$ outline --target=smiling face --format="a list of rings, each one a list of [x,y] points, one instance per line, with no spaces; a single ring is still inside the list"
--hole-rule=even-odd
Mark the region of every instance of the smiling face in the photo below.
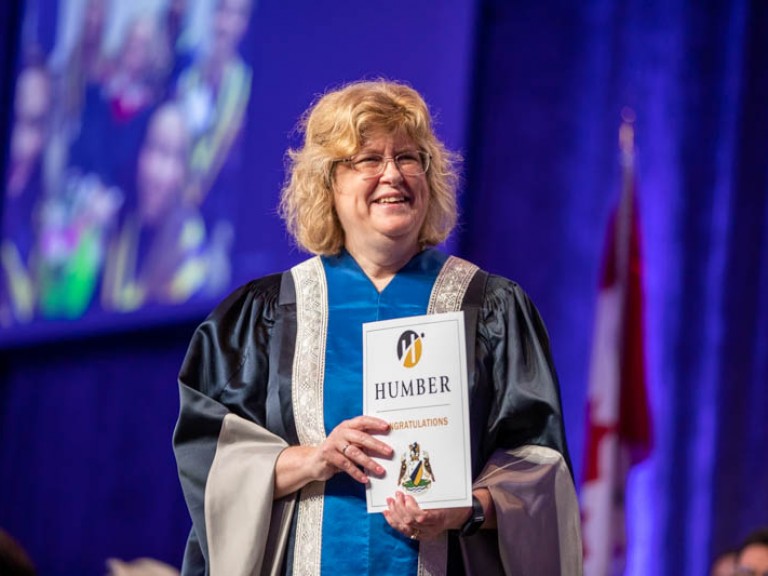
[[[336,165],[334,187],[334,206],[345,235],[344,247],[354,255],[395,247],[399,250],[416,254],[420,248],[418,239],[429,205],[429,187],[426,174],[405,177],[393,161],[389,161],[381,175],[374,177],[367,177],[353,169],[347,162]],[[360,151],[354,155],[355,159],[364,158],[366,154],[374,154],[390,158],[405,152],[417,152],[418,148],[412,140],[403,134],[390,134],[376,133],[366,140]]]

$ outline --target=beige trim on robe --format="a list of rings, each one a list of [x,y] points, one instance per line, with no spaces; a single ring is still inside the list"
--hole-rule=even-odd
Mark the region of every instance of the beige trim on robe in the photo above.
[[[295,496],[274,501],[274,470],[278,456],[287,445],[285,441],[256,424],[233,414],[224,417],[215,455],[207,480],[204,505],[210,572],[210,576],[232,576],[273,575],[279,574],[288,537]]]
[[[582,549],[578,500],[570,472],[561,454],[548,447],[528,445],[512,450],[496,450],[474,483],[473,489],[488,488],[495,506],[498,526],[497,530],[481,530],[472,536],[461,539],[466,571],[468,575],[484,576],[490,574],[525,575],[529,574],[544,575],[580,576],[583,572]]]

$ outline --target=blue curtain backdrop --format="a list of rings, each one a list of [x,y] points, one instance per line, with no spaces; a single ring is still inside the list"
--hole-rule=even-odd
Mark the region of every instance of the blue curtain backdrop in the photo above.
[[[609,211],[618,199],[617,130],[623,105],[636,112],[639,196],[646,268],[647,332],[650,391],[656,438],[652,457],[631,475],[629,499],[630,574],[705,574],[712,555],[736,544],[751,528],[768,524],[768,464],[762,455],[768,442],[768,350],[765,343],[768,326],[768,119],[763,111],[768,98],[768,6],[763,2],[711,2],[705,6],[679,1],[593,1],[586,3],[483,3],[475,85],[474,117],[462,252],[491,269],[518,279],[537,301],[548,324],[563,385],[567,422],[577,467],[581,466],[584,397],[601,242]]]
[[[578,478],[581,472],[586,386],[601,246],[608,215],[619,196],[617,133],[622,106],[632,106],[637,116],[639,201],[646,271],[648,361],[655,443],[651,456],[630,477],[628,574],[705,575],[710,559],[758,525],[768,525],[768,357],[768,36],[768,4],[758,0],[717,1],[698,6],[680,0],[560,2],[463,1],[452,6],[477,17],[451,20],[445,34],[475,38],[474,53],[465,52],[454,73],[466,76],[470,94],[440,95],[464,101],[468,126],[451,126],[450,143],[466,156],[462,224],[455,240],[456,252],[521,283],[537,303],[548,326],[563,388],[567,429]],[[0,389],[0,526],[15,535],[35,559],[41,574],[102,574],[104,558],[150,556],[178,565],[189,522],[178,485],[169,442],[177,407],[175,377],[193,325],[183,325],[4,351]],[[408,35],[398,36],[400,13],[355,4],[361,11],[346,18],[363,57],[384,27],[389,46],[375,48],[377,62],[415,58]],[[438,91],[450,85],[442,75],[425,81],[406,67],[402,79]],[[292,53],[286,86],[300,86],[302,53]],[[316,92],[341,80],[310,69]],[[14,10],[3,3],[0,37],[8,39]],[[356,66],[346,78],[393,71],[398,68]]]

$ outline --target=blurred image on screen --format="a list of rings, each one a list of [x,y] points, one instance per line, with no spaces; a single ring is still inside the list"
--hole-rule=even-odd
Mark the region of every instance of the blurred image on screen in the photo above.
[[[215,300],[231,288],[231,254],[237,233],[235,191],[242,176],[242,139],[252,87],[252,68],[240,52],[252,17],[255,0],[138,0],[134,2],[36,0],[25,3],[9,138],[0,237],[0,329],[137,311],[152,306],[177,306],[200,299]]]

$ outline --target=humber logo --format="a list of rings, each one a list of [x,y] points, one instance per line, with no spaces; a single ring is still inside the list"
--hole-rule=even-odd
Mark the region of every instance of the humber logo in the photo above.
[[[423,333],[421,336],[412,330],[407,330],[401,334],[397,342],[397,355],[403,366],[407,368],[412,368],[416,366],[421,358]]]

